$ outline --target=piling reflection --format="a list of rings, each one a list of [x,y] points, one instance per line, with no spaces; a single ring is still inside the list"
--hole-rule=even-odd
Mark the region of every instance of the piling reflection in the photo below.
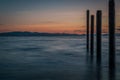
[[[86,67],[87,71],[86,69],[85,79],[83,80],[89,80],[87,79],[92,80],[102,80],[102,71],[101,60],[100,62],[96,62],[96,64],[94,58],[88,55],[86,56],[87,60],[86,58],[87,69]]]
[[[101,60],[99,61],[97,61],[96,66],[96,78],[97,76],[96,80],[102,80],[102,71]]]
[[[87,69],[86,67],[86,72],[84,80],[89,80],[87,79],[92,80],[116,80],[116,68],[111,66],[111,67],[106,68],[108,69],[108,73],[104,71],[106,70],[102,69],[105,67],[102,67],[102,61],[100,60],[101,61],[97,61],[89,55],[87,55],[86,57],[86,61],[87,67],[86,65]],[[107,76],[105,79],[105,74],[108,75],[108,79]],[[103,77],[103,75],[104,75],[104,76]]]
[[[82,80],[89,80],[87,79],[91,80],[95,80],[94,76],[95,78],[95,73],[94,62],[92,61],[94,61],[89,54],[88,56],[87,54],[86,59],[86,71],[84,77],[84,79]]]
[[[108,75],[109,79],[107,80],[116,80],[116,68],[111,66],[110,68],[109,66],[109,77]]]

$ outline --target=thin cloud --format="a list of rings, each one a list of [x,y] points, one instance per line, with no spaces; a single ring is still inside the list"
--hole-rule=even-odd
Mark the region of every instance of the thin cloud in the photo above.
[[[40,22],[40,24],[58,24],[58,22],[52,21],[44,21]]]
[[[0,24],[0,25],[4,25],[5,24]]]
[[[82,33],[86,31],[82,30],[74,30],[73,32],[78,33]]]
[[[81,32],[83,30],[74,30],[74,32]]]
[[[115,30],[120,31],[120,26],[117,26],[119,27]]]
[[[116,29],[119,31],[120,31],[120,29]]]

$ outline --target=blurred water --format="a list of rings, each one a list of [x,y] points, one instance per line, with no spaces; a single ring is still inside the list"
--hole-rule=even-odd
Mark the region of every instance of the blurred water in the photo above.
[[[61,36],[63,37],[0,37],[0,80],[109,80],[108,77],[109,77],[108,74],[109,73],[108,68],[108,36],[103,36],[102,42],[103,40],[102,49],[102,62],[101,67],[98,68],[96,64],[96,57],[95,59],[96,54],[95,52],[93,63],[88,55],[87,56],[86,49],[86,37],[84,36],[71,36],[67,37]],[[117,47],[116,45],[116,68],[116,80],[120,80],[120,38],[118,35],[116,38]]]

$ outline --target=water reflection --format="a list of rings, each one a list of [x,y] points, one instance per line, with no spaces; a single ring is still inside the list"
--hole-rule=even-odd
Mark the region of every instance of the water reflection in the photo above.
[[[102,64],[101,60],[95,60],[93,56],[92,58],[90,55],[87,55],[86,58],[86,62],[87,66],[86,70],[85,79],[83,80],[116,80],[116,68],[111,66],[109,67],[108,65],[106,69],[108,69],[108,73],[107,74],[104,70],[103,72],[103,67],[105,69],[102,65]],[[108,75],[108,79],[107,76],[105,79],[105,75]],[[104,76],[103,77],[103,75],[104,75]]]
[[[87,64],[86,62],[87,66],[86,75],[85,74],[86,79],[84,80],[89,80],[87,79],[92,80],[102,80],[102,69],[101,62],[99,62],[95,63],[94,56],[90,57],[92,56],[87,55],[86,57],[87,59],[86,60]]]
[[[94,61],[93,57],[92,57],[89,55],[87,55],[86,58],[86,72],[84,73],[86,73],[84,77],[84,80],[97,80],[95,78],[96,74],[95,70]]]
[[[109,77],[108,75],[109,79],[110,80],[116,80],[116,68],[111,66],[110,68],[109,66]]]
[[[102,80],[102,71],[101,60],[99,61],[97,61],[96,66],[96,78],[97,76],[96,80]]]

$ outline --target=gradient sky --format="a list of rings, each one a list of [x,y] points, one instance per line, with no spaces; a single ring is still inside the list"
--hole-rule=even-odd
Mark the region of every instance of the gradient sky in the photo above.
[[[107,8],[108,4],[107,5],[108,0],[0,0],[0,32],[17,31],[26,31],[37,32],[41,32],[60,33],[83,33],[85,32],[86,24],[86,10],[90,8],[91,14],[96,14],[96,10],[102,10],[103,12],[103,32],[107,30],[108,29],[107,25],[108,19],[107,21],[108,12]],[[115,0],[116,2],[116,29],[119,30],[120,30],[120,0]]]

